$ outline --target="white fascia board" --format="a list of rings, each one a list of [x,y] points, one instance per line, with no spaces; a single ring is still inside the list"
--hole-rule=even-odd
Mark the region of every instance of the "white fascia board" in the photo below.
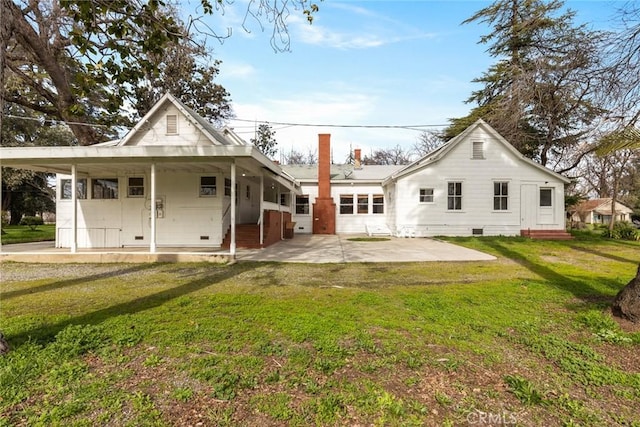
[[[212,157],[232,159],[238,157],[252,157],[252,147],[248,146],[126,146],[110,147],[83,146],[77,147],[0,147],[0,157],[3,166],[32,165],[80,164],[85,163],[109,163],[115,160],[122,162],[128,162],[177,161],[207,161]]]

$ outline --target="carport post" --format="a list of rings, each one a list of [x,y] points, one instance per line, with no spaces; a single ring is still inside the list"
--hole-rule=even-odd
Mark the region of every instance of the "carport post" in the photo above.
[[[156,170],[155,163],[152,163],[150,173],[150,205],[150,245],[149,249],[150,253],[155,253],[157,249],[156,238],[156,222],[157,218],[156,193]]]
[[[71,191],[72,213],[72,239],[71,243],[70,248],[71,253],[77,253],[77,203],[78,203],[77,196],[77,168],[76,164],[72,164],[71,169],[72,180],[71,181]]]
[[[235,159],[231,163],[231,198],[230,202],[231,206],[230,212],[231,218],[230,217],[231,225],[231,235],[230,250],[230,254],[235,256],[236,250],[236,187],[236,168]]]
[[[260,178],[260,196],[259,211],[260,209],[259,215],[260,245],[262,246],[264,243],[264,175],[265,174],[261,173]]]

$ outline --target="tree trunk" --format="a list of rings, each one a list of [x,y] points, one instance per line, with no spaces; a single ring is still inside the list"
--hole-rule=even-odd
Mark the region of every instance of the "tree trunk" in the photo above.
[[[612,311],[615,316],[621,317],[629,320],[635,323],[640,323],[640,266],[639,264],[636,276],[617,294],[612,306]]]

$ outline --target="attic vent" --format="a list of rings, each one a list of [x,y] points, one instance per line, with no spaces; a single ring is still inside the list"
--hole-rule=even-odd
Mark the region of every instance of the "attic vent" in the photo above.
[[[167,124],[166,132],[168,135],[172,135],[178,134],[178,130],[177,115],[167,115],[166,118],[166,126]]]
[[[472,231],[472,235],[476,236],[483,235],[483,229],[481,228],[473,228]]]
[[[484,159],[483,148],[483,142],[481,141],[474,141],[473,144],[473,149],[472,158],[475,159]]]

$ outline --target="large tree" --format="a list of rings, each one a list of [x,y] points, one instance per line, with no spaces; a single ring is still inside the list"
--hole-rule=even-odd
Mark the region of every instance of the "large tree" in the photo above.
[[[563,1],[521,0],[498,0],[467,19],[465,23],[480,22],[491,26],[491,32],[481,38],[480,43],[489,45],[487,52],[497,60],[483,75],[475,80],[482,88],[472,93],[468,101],[477,105],[468,118],[458,119],[464,124],[472,118],[482,117],[524,154],[556,169],[571,169],[577,162],[559,165],[554,163],[575,154],[585,135],[588,125],[603,111],[594,102],[595,95],[594,86],[598,66],[600,33],[588,30],[586,26],[576,26],[573,22],[574,12],[564,10]],[[458,132],[461,124],[454,120],[452,127]],[[455,133],[450,129],[444,133],[451,138]]]
[[[150,76],[157,77],[159,69],[157,60],[174,47],[195,40],[194,35],[187,30],[198,26],[183,26],[162,0],[0,0],[0,85],[0,103],[15,103],[43,114],[48,118],[63,121],[69,126],[81,145],[91,144],[112,136],[108,130],[127,121],[120,108],[127,102],[135,104],[135,90],[141,83],[149,83]],[[310,21],[318,6],[307,0],[285,0],[281,2],[258,0],[247,5],[247,17],[254,17],[273,26],[273,46],[287,48],[286,21],[290,7],[300,8]],[[5,83],[8,72],[20,80],[27,93],[6,90]],[[214,13],[227,6],[221,1],[200,0],[204,13]],[[215,62],[208,72],[215,74],[217,69]],[[105,128],[91,126],[96,123],[109,125]]]

